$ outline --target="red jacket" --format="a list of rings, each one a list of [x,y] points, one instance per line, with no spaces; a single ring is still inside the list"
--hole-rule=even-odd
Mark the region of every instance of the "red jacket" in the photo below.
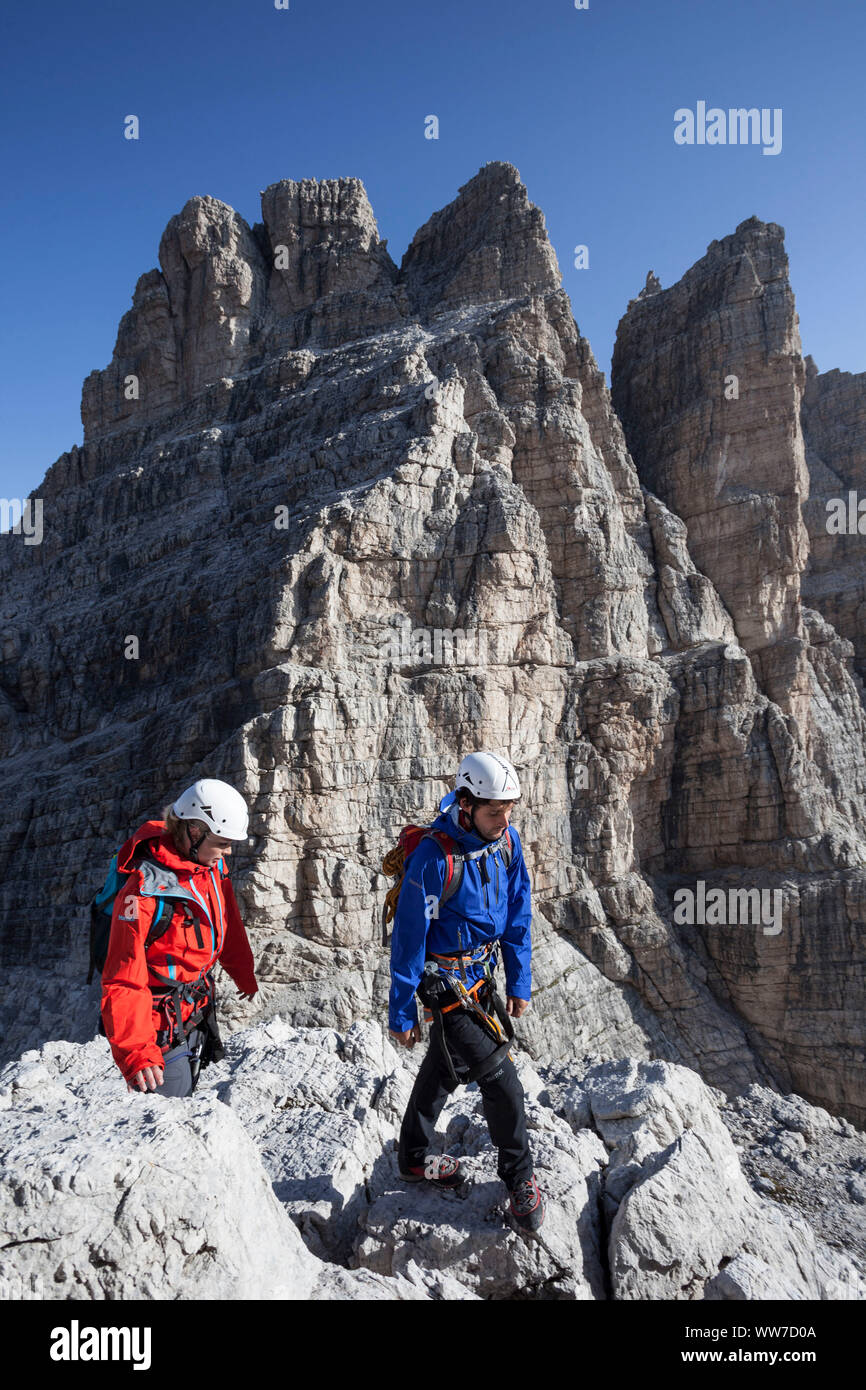
[[[224,861],[208,869],[180,856],[160,820],[144,823],[118,852],[117,869],[130,874],[114,905],[108,951],[102,974],[102,1018],[115,1061],[128,1081],[143,1067],[164,1065],[163,1053],[156,1040],[157,1031],[166,1027],[165,1005],[155,1003],[149,986],[160,987],[151,972],[183,982],[197,979],[218,960],[242,992],[252,994],[258,990],[252,953],[228,876],[220,871]],[[143,892],[142,869],[132,863],[137,845],[142,851],[146,841],[149,856],[176,876],[179,886],[191,894],[191,899],[164,901],[163,912],[173,911],[169,928],[152,943],[145,958],[144,943],[157,909],[159,888],[154,896]],[[181,1007],[184,1020],[192,1014],[195,1005],[185,1000]]]

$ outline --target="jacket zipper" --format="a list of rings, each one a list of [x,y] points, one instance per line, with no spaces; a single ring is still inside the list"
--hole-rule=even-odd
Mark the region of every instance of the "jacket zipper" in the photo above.
[[[213,867],[211,870],[211,880],[213,887],[213,895],[219,917],[219,926],[217,934],[217,941],[215,947],[215,953],[218,955],[222,949],[225,938],[225,923],[223,917],[220,896],[220,892],[218,883],[216,879]]]
[[[190,888],[197,903],[203,908],[209,923],[211,932],[211,944],[212,954],[210,963],[208,969],[213,965],[219,954],[213,922],[211,915],[205,896],[196,889],[191,876],[189,883]]]

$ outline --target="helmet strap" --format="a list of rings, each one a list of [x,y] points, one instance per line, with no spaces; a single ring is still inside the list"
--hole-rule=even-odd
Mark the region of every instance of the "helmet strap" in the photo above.
[[[460,812],[460,818],[461,822],[465,828],[469,828],[476,837],[490,844],[491,842],[488,837],[482,833],[475,823],[475,813],[476,807],[474,801],[468,814],[461,809]]]
[[[207,829],[202,833],[197,841],[193,841],[192,834],[191,823],[187,828],[187,833],[190,845],[189,856],[195,863],[199,863],[198,852],[208,834]]]

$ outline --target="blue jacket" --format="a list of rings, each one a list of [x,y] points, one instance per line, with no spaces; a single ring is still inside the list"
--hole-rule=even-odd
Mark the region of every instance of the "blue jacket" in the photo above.
[[[389,1026],[395,1033],[409,1030],[418,1019],[414,997],[428,955],[467,952],[491,940],[500,940],[505,973],[507,995],[529,1000],[531,995],[531,887],[518,833],[513,825],[508,828],[514,853],[507,871],[499,849],[484,858],[490,882],[484,885],[478,861],[465,860],[460,889],[439,908],[447,870],[445,854],[435,841],[424,838],[409,858],[395,913],[391,946],[391,986],[389,998]],[[436,818],[432,828],[445,831],[467,850],[482,848],[488,842],[459,826],[456,802]],[[475,981],[485,972],[478,963],[466,967],[467,981]]]

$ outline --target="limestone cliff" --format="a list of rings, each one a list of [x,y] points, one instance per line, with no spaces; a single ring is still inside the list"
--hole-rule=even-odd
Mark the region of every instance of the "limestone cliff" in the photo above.
[[[117,842],[197,775],[225,776],[251,803],[254,842],[236,856],[235,879],[263,982],[258,1010],[285,1012],[297,1026],[345,1026],[384,1009],[388,959],[379,942],[383,855],[403,822],[432,811],[465,751],[500,748],[518,767],[526,795],[516,815],[535,889],[534,1007],[520,1028],[538,1062],[595,1054],[681,1062],[730,1094],[756,1083],[793,1092],[862,1124],[866,1118],[864,1045],[864,712],[846,641],[800,599],[809,538],[800,513],[808,481],[799,410],[805,377],[779,227],[748,222],[668,291],[651,282],[620,325],[612,397],[574,318],[543,223],[512,165],[488,164],[417,232],[398,269],[390,258],[358,179],[283,181],[265,190],[255,228],[215,199],[194,197],[167,226],[158,269],[140,277],[109,367],[88,376],[82,396],[85,443],[61,456],[45,476],[43,544],[0,537],[4,645],[0,681],[4,816],[0,856],[6,1052],[48,1037],[86,1038],[96,993],[81,989],[88,901]],[[674,893],[697,884],[780,893],[781,927],[674,923]],[[393,640],[402,622],[425,632],[483,634],[476,660],[431,660],[427,647]],[[740,401],[725,400],[723,379],[739,375]]]
[[[836,631],[854,645],[854,667],[861,680],[866,679],[866,372],[856,375],[836,370],[820,373],[811,357],[806,356],[806,386],[801,411],[811,491],[803,512],[810,538],[809,562],[801,584],[804,599],[819,610]],[[845,520],[838,512],[841,502]]]

